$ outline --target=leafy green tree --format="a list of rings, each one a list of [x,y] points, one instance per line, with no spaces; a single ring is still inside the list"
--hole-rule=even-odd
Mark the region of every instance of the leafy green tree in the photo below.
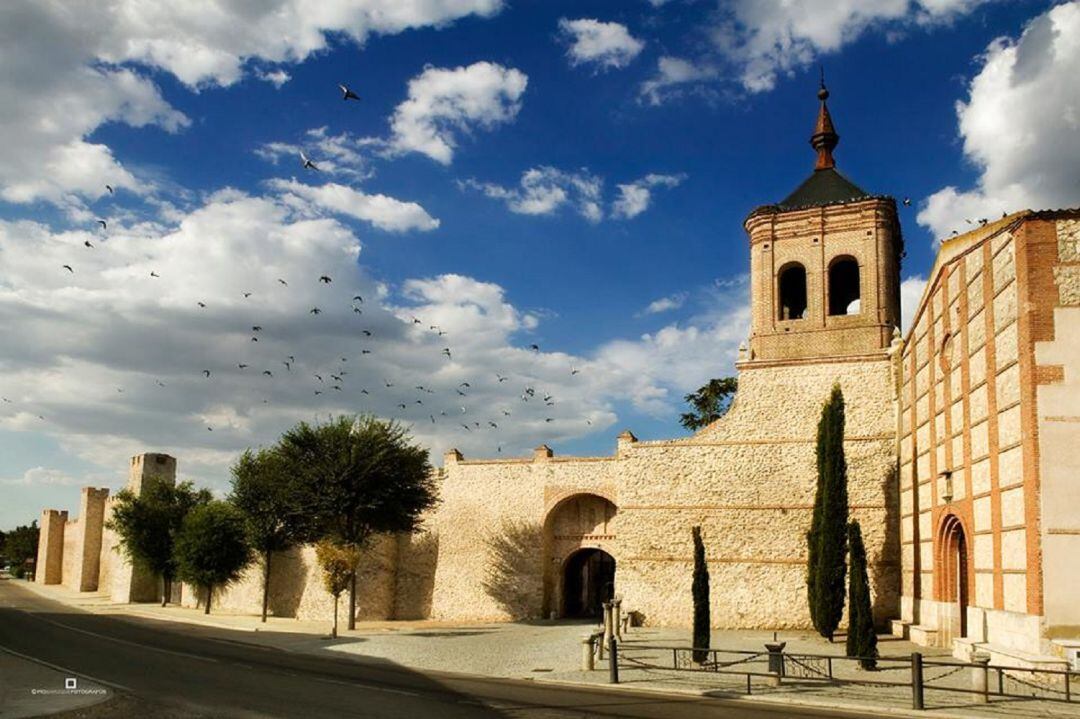
[[[850,572],[848,593],[849,625],[846,641],[846,655],[860,658],[859,662],[863,669],[870,670],[876,668],[876,659],[878,655],[876,630],[874,625],[867,567],[867,557],[860,526],[856,520],[848,525],[847,534],[850,562]]]
[[[807,587],[810,614],[815,630],[831,641],[843,614],[845,591],[847,528],[848,514],[847,471],[843,445],[845,418],[844,398],[839,384],[834,384],[829,400],[823,406],[817,432],[817,487],[811,528],[807,535],[808,549]]]
[[[245,515],[251,546],[262,557],[263,571],[262,602],[262,623],[267,620],[273,554],[317,538],[313,518],[308,510],[312,499],[306,491],[311,488],[295,473],[288,471],[284,457],[275,449],[261,449],[256,452],[246,450],[232,468],[232,491],[229,500]]]
[[[248,541],[245,517],[241,511],[228,502],[218,500],[202,504],[192,509],[185,518],[175,544],[175,557],[177,576],[181,579],[206,590],[204,613],[209,614],[213,589],[237,579],[251,560],[251,549]]]
[[[208,503],[213,498],[207,489],[195,490],[191,482],[183,482],[175,485],[157,481],[146,484],[138,496],[126,488],[116,495],[112,517],[106,525],[118,534],[120,547],[131,561],[160,576],[162,591],[162,607],[167,604],[171,592],[171,583],[176,574],[174,547],[185,517],[196,507]]]
[[[694,565],[692,585],[693,611],[693,662],[703,663],[707,658],[710,645],[710,598],[709,575],[705,554],[705,549],[701,534],[701,526],[693,526],[692,531],[694,550]]]
[[[11,573],[17,578],[25,577],[37,554],[39,538],[39,529],[35,520],[28,525],[20,526],[6,533],[0,533],[0,554],[5,562],[11,564]]]
[[[422,513],[437,504],[437,487],[427,450],[415,444],[406,429],[395,421],[384,421],[369,415],[344,416],[316,426],[302,422],[284,434],[279,445],[287,469],[308,483],[312,517],[322,536],[358,550],[363,549],[376,533],[411,532],[419,528]],[[356,570],[354,566],[349,587],[349,629],[355,628],[356,600]]]
[[[688,430],[695,431],[708,425],[725,414],[730,405],[737,390],[737,377],[726,377],[718,379],[711,379],[707,384],[690,394],[685,395],[684,399],[692,408],[691,412],[683,413],[680,417],[680,423]]]
[[[316,544],[316,558],[322,570],[324,585],[327,590],[334,598],[334,614],[331,636],[335,638],[338,636],[338,609],[340,594],[350,586],[355,575],[355,570],[360,560],[360,551],[355,547],[336,544],[332,541],[323,539]]]

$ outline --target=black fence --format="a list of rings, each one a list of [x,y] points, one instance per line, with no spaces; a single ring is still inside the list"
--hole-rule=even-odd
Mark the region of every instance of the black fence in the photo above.
[[[735,675],[747,695],[753,693],[755,680],[761,685],[797,687],[819,684],[904,688],[910,692],[913,709],[924,709],[926,691],[938,691],[969,695],[974,703],[987,703],[997,700],[1040,700],[1079,704],[1080,672],[992,665],[985,661],[966,662],[928,659],[918,652],[906,657],[875,657],[876,669],[869,671],[859,668],[861,657],[784,652],[782,644],[767,645],[764,651],[713,648],[703,649],[645,644],[630,641],[617,643],[613,640],[609,646],[609,668],[612,682],[618,682],[619,668],[684,672],[692,672],[698,675]]]

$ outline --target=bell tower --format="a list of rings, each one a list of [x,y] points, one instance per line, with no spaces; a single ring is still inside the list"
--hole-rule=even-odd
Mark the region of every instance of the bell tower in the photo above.
[[[746,365],[842,357],[879,356],[889,347],[894,329],[899,326],[899,270],[903,244],[894,198],[866,193],[837,170],[833,153],[839,141],[826,101],[830,96],[823,79],[818,94],[820,102],[817,121],[809,142],[817,154],[813,173],[781,202],[756,208],[744,222],[751,248],[751,289],[752,311],[750,346],[743,361]]]

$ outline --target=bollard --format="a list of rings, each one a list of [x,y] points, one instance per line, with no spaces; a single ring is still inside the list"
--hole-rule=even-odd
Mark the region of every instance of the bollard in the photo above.
[[[770,682],[770,686],[779,686],[784,673],[784,667],[783,650],[787,642],[773,642],[771,643],[766,643],[765,647],[768,653],[768,669],[771,675]]]
[[[924,710],[924,698],[922,654],[918,652],[913,652],[911,656],[913,710]]]
[[[613,635],[609,641],[609,682],[615,684],[619,684],[618,665],[618,654],[617,641]]]
[[[621,627],[622,623],[621,610],[621,597],[616,596],[613,601],[613,629],[615,637],[621,641],[622,639],[622,632]]]
[[[613,606],[612,602],[608,601],[602,603],[603,611],[603,624],[604,634],[603,641],[605,645],[609,644],[610,640],[614,636],[613,625]]]
[[[975,703],[989,703],[988,688],[988,666],[990,659],[990,655],[982,652],[977,652],[972,657],[972,689],[975,693],[974,698]]]
[[[582,638],[582,653],[581,657],[582,663],[582,671],[594,671],[594,636],[591,634]]]

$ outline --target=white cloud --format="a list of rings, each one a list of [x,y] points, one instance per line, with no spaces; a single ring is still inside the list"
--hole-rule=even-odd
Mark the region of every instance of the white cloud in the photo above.
[[[685,175],[670,175],[651,173],[644,177],[631,183],[618,185],[619,197],[613,204],[612,213],[614,217],[622,219],[631,219],[648,209],[651,201],[651,189],[657,187],[676,187],[685,179]]]
[[[330,35],[342,36],[360,45],[371,33],[395,33],[416,27],[442,26],[467,15],[490,16],[501,10],[502,0],[426,0],[418,3],[395,0],[279,0],[262,3],[233,0],[206,2],[150,2],[123,0],[108,3],[11,1],[0,4],[0,137],[4,138],[5,159],[0,165],[0,199],[21,203],[42,199],[58,204],[77,216],[86,214],[85,201],[102,197],[106,184],[145,195],[155,190],[154,184],[123,165],[108,146],[86,139],[101,125],[112,122],[176,132],[191,122],[168,103],[143,67],[169,73],[194,90],[208,85],[229,86],[242,78],[249,63],[254,64],[256,74],[276,84],[288,78],[283,68],[269,73],[262,66],[300,62],[328,46]]]
[[[988,0],[809,0],[805,2],[790,2],[786,0],[735,0],[726,7],[724,20],[713,29],[713,37],[718,49],[738,66],[742,87],[751,92],[772,90],[779,75],[789,74],[810,64],[820,55],[835,52],[872,29],[885,28],[894,32],[910,26],[932,26],[950,21],[982,4]]]
[[[962,232],[968,228],[965,219],[977,222],[979,218],[996,219],[1003,213],[1025,208],[1040,209],[1076,206],[1080,201],[1080,82],[1080,2],[1059,5],[1031,21],[1017,40],[1003,38],[993,41],[984,55],[981,69],[971,82],[967,101],[956,103],[965,156],[980,170],[976,186],[968,191],[949,185],[930,196],[918,215],[919,223],[930,228],[938,238],[946,238],[955,230]]]
[[[684,304],[688,296],[686,292],[681,292],[652,301],[642,312],[641,314],[647,315],[658,314],[681,308]]]
[[[494,183],[485,183],[470,179],[459,183],[461,187],[479,190],[487,197],[504,201],[511,212],[529,215],[552,215],[569,204],[582,216],[591,222],[598,222],[603,218],[601,199],[603,180],[584,169],[573,172],[567,172],[548,166],[541,166],[525,171],[522,175],[518,187],[507,188]]]
[[[257,71],[257,77],[262,80],[273,84],[276,88],[280,88],[291,79],[291,74],[279,68],[272,71],[262,70]]]
[[[901,324],[902,333],[906,333],[910,327],[927,283],[927,279],[919,274],[903,279],[900,286]]]
[[[418,203],[401,201],[381,194],[368,194],[340,184],[328,183],[318,186],[304,184],[294,180],[275,179],[267,183],[271,188],[283,194],[282,201],[301,212],[313,207],[369,222],[377,228],[392,232],[403,232],[411,230],[430,231],[439,227],[439,220],[431,217]]]
[[[410,278],[395,289],[372,279],[359,261],[362,246],[347,226],[296,199],[223,190],[170,225],[135,222],[110,226],[109,234],[54,230],[40,223],[0,221],[0,254],[6,261],[0,281],[0,322],[17,342],[0,344],[0,397],[0,428],[53,438],[61,447],[52,465],[90,463],[89,472],[116,473],[133,453],[162,450],[178,456],[184,476],[220,490],[227,485],[227,467],[244,447],[270,443],[294,422],[361,410],[405,420],[436,459],[452,445],[475,457],[521,452],[541,441],[558,442],[610,428],[627,397],[637,409],[659,414],[676,412],[681,395],[715,374],[746,333],[745,282],[718,291],[707,314],[639,338],[607,343],[584,355],[527,348],[533,342],[543,345],[541,315],[516,308],[498,284],[456,274]],[[36,483],[87,480],[87,473],[40,470],[17,480]],[[520,398],[528,386],[536,393],[527,402]]]
[[[317,166],[319,172],[329,175],[347,177],[354,180],[363,180],[371,178],[374,174],[368,157],[361,152],[362,147],[378,144],[367,138],[361,138],[345,131],[336,135],[330,134],[326,126],[308,129],[300,143],[274,142],[266,143],[255,149],[255,155],[276,165],[280,162],[293,163],[297,171],[303,171],[299,153],[304,152]]]
[[[47,485],[74,486],[82,483],[82,477],[75,477],[64,471],[37,466],[26,470],[21,476],[9,478],[0,478],[0,484],[28,486],[42,486]]]
[[[638,96],[653,105],[659,105],[665,101],[679,96],[685,92],[695,90],[700,91],[703,84],[718,77],[719,72],[716,67],[706,63],[698,64],[679,57],[663,56],[658,59],[657,73],[652,77],[641,84]]]
[[[573,207],[581,216],[594,223],[604,220],[603,179],[590,173],[587,168],[570,172],[547,166],[540,166],[524,171],[517,187],[508,187],[493,183],[467,179],[458,183],[460,188],[478,190],[489,198],[502,200],[511,212],[528,215],[553,215],[565,206]],[[633,182],[617,185],[619,194],[611,206],[609,216],[616,219],[630,219],[644,212],[650,205],[652,187],[677,187],[686,177],[682,174],[674,175],[651,173]]]
[[[583,65],[592,65],[600,69],[621,68],[626,66],[643,50],[645,43],[631,35],[626,26],[615,22],[604,22],[594,19],[583,18],[574,20],[560,18],[558,25],[562,39],[568,44],[567,55],[572,66]]]
[[[392,154],[419,152],[442,164],[451,164],[459,133],[467,133],[475,127],[487,129],[512,121],[520,109],[522,96],[529,80],[521,71],[490,62],[477,62],[469,66],[450,69],[429,67],[408,82],[408,99],[397,106],[391,119],[392,136],[387,146]]]

